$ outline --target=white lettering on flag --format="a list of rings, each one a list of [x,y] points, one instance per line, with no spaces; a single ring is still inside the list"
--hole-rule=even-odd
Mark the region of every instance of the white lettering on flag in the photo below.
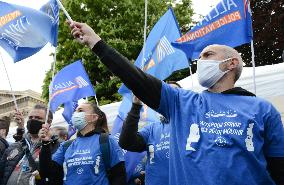
[[[168,40],[164,35],[160,40],[157,47],[158,62],[162,61],[166,56],[174,53],[175,51]]]
[[[25,26],[30,26],[28,19],[24,16],[17,20],[15,24],[11,23],[9,26],[9,28],[4,30],[5,31],[1,33],[1,37],[0,39],[4,39],[8,41],[8,43],[12,46],[16,48],[14,49],[18,49],[19,46],[26,45],[24,44],[25,40],[25,35],[28,31],[27,27]]]
[[[78,84],[79,88],[81,88],[85,87],[89,85],[87,81],[83,78],[83,77],[79,76],[75,78],[76,83]]]

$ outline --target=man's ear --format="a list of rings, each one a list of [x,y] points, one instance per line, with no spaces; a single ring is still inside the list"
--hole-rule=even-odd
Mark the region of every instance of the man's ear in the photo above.
[[[230,61],[228,61],[227,65],[227,69],[230,70],[232,70],[238,67],[239,63],[239,60],[236,58],[231,59]]]

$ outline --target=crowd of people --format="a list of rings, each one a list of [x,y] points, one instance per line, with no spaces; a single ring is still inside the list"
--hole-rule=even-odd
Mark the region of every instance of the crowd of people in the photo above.
[[[78,106],[72,117],[72,123],[78,132],[75,139],[67,139],[67,132],[64,128],[50,129],[52,118],[52,113],[47,111],[46,106],[36,105],[29,114],[26,125],[22,116],[17,110],[15,117],[18,124],[17,132],[14,136],[15,143],[8,143],[5,139],[9,130],[9,122],[0,119],[0,147],[1,151],[0,172],[0,185],[59,185],[63,184],[68,185],[128,185],[132,184],[141,185],[228,185],[284,185],[284,130],[280,115],[273,105],[240,87],[234,87],[242,72],[243,62],[239,53],[233,48],[222,45],[210,45],[203,50],[197,63],[197,70],[199,83],[208,89],[201,93],[185,90],[175,83],[166,83],[144,72],[135,66],[119,53],[104,42],[91,27],[84,23],[69,22],[71,33],[79,42],[88,46],[101,60],[113,74],[117,75],[122,81],[134,94],[132,107],[124,122],[118,143],[110,134],[105,113],[94,103],[84,103]],[[122,149],[135,152],[147,152],[145,157],[139,164],[141,169],[131,178],[127,178],[125,161]],[[139,131],[138,126],[142,102],[158,112],[161,118],[159,122],[148,124]],[[44,119],[48,113],[48,119],[46,124]]]

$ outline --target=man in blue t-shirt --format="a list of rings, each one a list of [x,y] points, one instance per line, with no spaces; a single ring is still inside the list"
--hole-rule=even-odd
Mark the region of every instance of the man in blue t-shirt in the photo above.
[[[72,22],[71,26],[73,36],[80,42],[89,46],[92,50],[111,71],[118,76],[133,93],[142,101],[150,107],[164,115],[171,123],[169,180],[171,185],[225,185],[229,184],[240,185],[257,185],[284,184],[284,130],[279,112],[268,102],[239,87],[234,87],[241,74],[243,64],[242,59],[237,51],[230,47],[222,45],[211,45],[203,49],[197,62],[197,70],[199,83],[208,89],[199,94],[194,92],[181,89],[175,89],[139,69],[131,64],[128,60],[106,44],[101,39],[89,26],[83,23]]]

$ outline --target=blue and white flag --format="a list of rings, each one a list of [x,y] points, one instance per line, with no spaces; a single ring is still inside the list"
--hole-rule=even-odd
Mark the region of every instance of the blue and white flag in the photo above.
[[[172,46],[170,42],[176,41],[181,35],[173,10],[170,8],[160,19],[155,25],[147,38],[146,43],[144,62],[144,66],[142,66],[143,48],[139,55],[134,64],[148,73],[162,80],[166,79],[169,76],[175,71],[189,67],[188,61],[184,52]],[[118,92],[123,95],[131,92],[125,85],[122,85]]]
[[[140,121],[143,122],[148,122],[146,123],[153,122],[157,122],[161,121],[159,119],[158,113],[146,105],[144,103],[143,105],[140,112]],[[132,102],[127,96],[123,97],[122,103],[120,105],[118,112],[119,112],[119,116],[124,120],[127,116],[127,115],[130,110],[132,106]]]
[[[51,32],[48,36],[50,37],[47,39],[55,48],[57,45],[58,34],[59,18],[59,8],[58,4],[56,0],[50,0],[44,5],[40,8],[41,11],[45,13],[50,17],[52,22],[52,27]]]
[[[72,118],[73,112],[75,112],[75,111],[78,106],[78,102],[76,101],[74,102],[68,102],[64,103],[64,110],[62,114],[62,115],[68,124],[68,135],[67,139],[70,139],[76,132],[76,128],[73,126],[71,118]]]
[[[171,44],[175,47],[181,49],[186,53],[188,58],[193,60],[198,58],[202,50],[207,46],[213,44],[220,44],[235,47],[239,46],[246,43],[248,43],[253,39],[252,27],[251,12],[250,7],[249,0],[221,0],[219,4],[211,10],[209,14],[193,28],[187,33],[178,39],[176,40],[178,41]],[[194,46],[194,52],[192,47],[192,46]]]
[[[0,45],[13,59],[15,63],[26,58],[38,52],[42,48],[49,42],[56,46],[57,44],[58,16],[58,8],[55,0],[51,0],[53,1],[52,10],[54,14],[55,19],[48,14],[42,11],[37,10],[23,6],[16,5],[0,1]]]
[[[66,121],[71,125],[71,118],[73,113],[77,106],[77,103],[79,99],[91,96],[95,96],[95,92],[93,87],[85,70],[83,64],[82,66],[81,60],[79,60],[65,67],[58,72],[55,77],[50,88],[50,108],[53,113],[60,105],[64,104],[64,110],[63,115]]]

